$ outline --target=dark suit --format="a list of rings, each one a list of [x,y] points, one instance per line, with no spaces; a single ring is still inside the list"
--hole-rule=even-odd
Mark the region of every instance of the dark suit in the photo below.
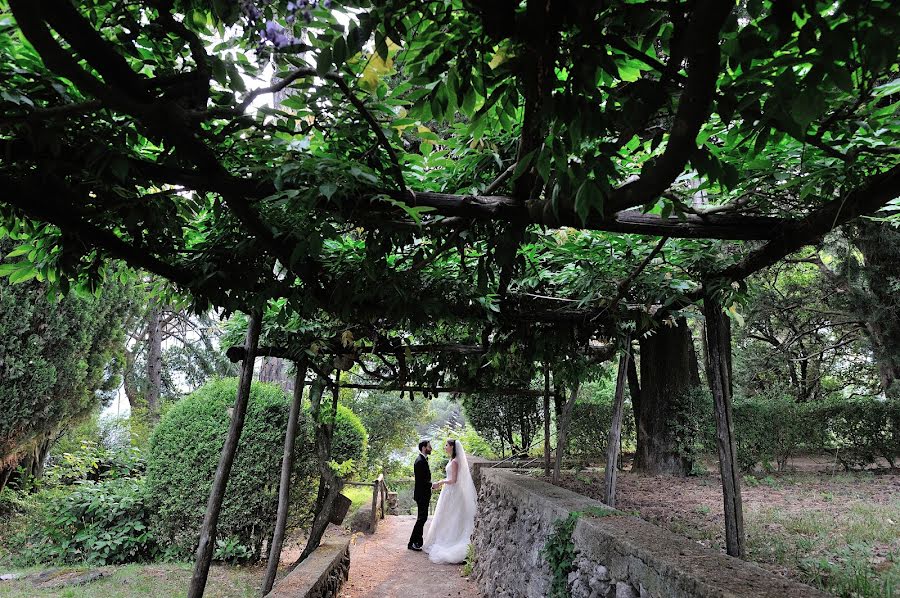
[[[415,477],[413,497],[417,505],[417,518],[408,544],[420,546],[423,544],[423,535],[424,525],[428,517],[428,511],[431,498],[431,474],[427,459],[421,452],[414,463],[414,479]]]

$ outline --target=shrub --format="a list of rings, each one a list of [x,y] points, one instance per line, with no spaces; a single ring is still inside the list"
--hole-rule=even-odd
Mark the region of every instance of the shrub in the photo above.
[[[138,479],[114,479],[101,482],[83,482],[76,484],[74,490],[60,489],[44,491],[36,500],[41,506],[36,514],[32,530],[25,548],[25,558],[34,562],[60,562],[71,563],[83,561],[94,564],[116,564],[151,559],[156,553],[156,544],[149,529],[149,511],[146,505],[143,480]]]
[[[207,384],[176,404],[164,414],[151,438],[147,469],[148,500],[153,510],[152,529],[170,558],[188,558],[195,548],[213,477],[229,425],[229,412],[237,392],[237,379],[222,379]],[[271,534],[274,524],[284,438],[288,415],[288,400],[281,389],[271,384],[255,383],[252,387],[245,423],[227,487],[217,529],[219,538],[223,541],[219,554],[230,561],[248,554],[246,561],[259,559],[263,540]],[[299,427],[296,449],[292,505],[294,512],[306,514],[305,504],[311,504],[316,488],[317,473],[310,418],[305,411]],[[333,461],[339,462],[365,461],[366,430],[352,412],[339,406],[334,439]]]
[[[368,433],[360,418],[347,407],[339,404],[335,420],[335,429],[332,444],[332,460],[340,464],[349,461],[353,461],[353,467],[349,468],[351,472],[356,472],[365,465],[367,459],[368,439]]]
[[[568,456],[583,464],[591,462],[605,462],[608,440],[608,435],[612,418],[612,402],[596,398],[589,402],[578,402],[574,405],[568,434],[567,451]],[[635,440],[635,427],[633,413],[630,405],[625,404],[623,411],[622,441],[625,446],[634,446]]]
[[[896,463],[900,450],[900,402],[871,397],[850,400],[838,399],[812,403],[799,403],[788,396],[764,396],[735,402],[734,406],[735,434],[738,447],[739,463],[743,471],[750,471],[761,462],[765,468],[783,471],[789,459],[802,451],[811,452],[833,451],[846,468],[869,464],[881,456],[892,466]]]
[[[59,455],[53,455],[46,474],[47,481],[51,484],[69,485],[81,481],[99,481],[124,478],[134,478],[142,475],[146,465],[140,450],[134,447],[126,446],[111,450],[93,441],[82,440],[80,448],[72,452],[65,452]]]
[[[834,447],[836,456],[846,468],[871,464],[879,458],[884,458],[891,467],[895,467],[900,456],[900,400],[883,400],[876,398],[859,398],[854,400],[832,401],[824,403],[817,409],[819,418],[827,422],[831,434],[830,443]],[[831,450],[832,446],[822,446]]]

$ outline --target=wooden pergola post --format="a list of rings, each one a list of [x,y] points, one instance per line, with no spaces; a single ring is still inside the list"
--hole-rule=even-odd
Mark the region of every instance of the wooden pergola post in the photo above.
[[[289,506],[291,475],[292,474],[294,450],[306,374],[308,367],[307,358],[296,363],[296,369],[294,389],[285,438],[279,493],[279,500],[275,527],[269,553],[266,574],[261,593],[263,597],[272,589],[276,577],[284,539]]]
[[[549,478],[551,471],[551,462],[550,453],[551,449],[550,436],[550,376],[549,365],[545,360],[544,365],[544,387],[543,402],[544,436],[544,475]]]
[[[744,553],[744,530],[739,468],[737,461],[732,409],[732,380],[730,323],[718,299],[705,283],[704,286],[704,305],[705,327],[708,350],[706,367],[710,386],[714,401],[717,446],[719,455],[720,472],[722,480],[727,554],[736,557],[742,557]]]
[[[615,507],[616,497],[617,461],[620,450],[621,431],[623,419],[624,401],[624,395],[630,356],[631,338],[627,338],[619,362],[612,416],[608,439],[607,457],[605,475],[604,503],[613,508]]]
[[[566,401],[557,419],[557,443],[555,465],[553,473],[553,483],[559,483],[563,457],[566,447],[568,433],[568,429],[570,425],[575,402],[576,402],[580,386],[580,382],[576,382],[572,387],[570,396]]]
[[[245,419],[254,369],[254,363],[262,324],[262,309],[256,309],[250,314],[245,342],[245,357],[242,364],[238,389],[227,437],[222,449],[212,485],[196,551],[195,566],[188,593],[188,598],[202,598],[205,589],[214,549],[217,524],[228,480],[234,460]]]

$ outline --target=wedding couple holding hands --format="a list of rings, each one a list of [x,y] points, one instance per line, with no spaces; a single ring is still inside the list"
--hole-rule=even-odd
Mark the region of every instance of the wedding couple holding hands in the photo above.
[[[443,447],[449,459],[446,469],[446,478],[432,484],[428,458],[432,451],[431,443],[425,439],[418,444],[419,452],[414,465],[414,499],[417,505],[418,515],[408,545],[411,550],[428,552],[431,562],[442,564],[464,563],[473,530],[477,501],[475,488],[462,445],[458,440],[451,439]],[[429,529],[424,533],[433,489],[441,491]]]

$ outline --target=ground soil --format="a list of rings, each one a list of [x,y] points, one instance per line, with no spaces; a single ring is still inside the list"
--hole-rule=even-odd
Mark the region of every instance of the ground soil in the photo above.
[[[431,598],[479,598],[475,582],[461,575],[462,567],[457,565],[439,565],[431,563],[425,553],[408,550],[406,546],[415,520],[415,516],[390,516],[379,523],[376,533],[372,535],[357,534],[351,545],[351,565],[349,579],[342,589],[341,598],[410,598],[416,596],[427,596]]]
[[[877,505],[895,508],[900,500],[900,476],[897,471],[871,471],[847,473],[833,467],[827,458],[805,458],[795,460],[789,472],[744,476],[742,491],[745,520],[749,527],[755,524],[764,528],[748,530],[748,534],[765,535],[769,532],[774,536],[785,531],[769,520],[770,514],[777,512],[780,518],[803,517],[810,515],[839,518],[842,514],[858,506],[868,508]],[[620,472],[617,483],[617,508],[692,539],[708,547],[724,550],[723,508],[721,482],[714,463],[707,463],[709,474],[685,478],[644,475],[628,471]],[[578,493],[602,500],[604,483],[602,469],[588,469],[577,472],[563,472],[559,485]],[[781,563],[762,560],[758,563],[771,571],[796,579],[803,579],[801,571]],[[896,540],[874,548],[873,558],[892,560],[900,541]],[[888,521],[884,525],[896,526],[900,522]]]

